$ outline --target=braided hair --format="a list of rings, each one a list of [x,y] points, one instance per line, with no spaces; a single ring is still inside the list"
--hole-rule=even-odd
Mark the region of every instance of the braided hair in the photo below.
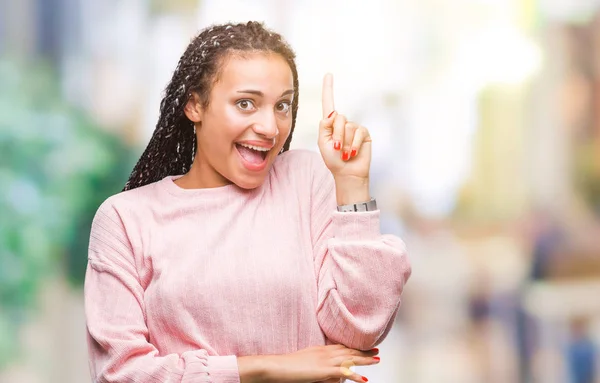
[[[228,55],[260,52],[277,53],[286,60],[293,74],[294,97],[292,103],[292,123],[290,133],[282,149],[282,153],[289,149],[295,124],[298,106],[298,78],[294,52],[281,35],[266,29],[262,23],[252,21],[247,23],[216,25],[205,29],[193,39],[180,59],[160,105],[160,115],[155,129],[148,145],[137,163],[124,187],[123,192],[158,181],[169,175],[185,174],[189,171],[196,153],[196,137],[194,124],[185,115],[184,108],[193,93],[197,94],[204,107],[208,106],[210,90],[217,79],[220,68]]]

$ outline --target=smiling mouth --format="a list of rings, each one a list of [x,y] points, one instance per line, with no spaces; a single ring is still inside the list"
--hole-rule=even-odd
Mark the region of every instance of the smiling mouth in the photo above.
[[[265,161],[267,156],[271,149],[254,146],[246,144],[236,143],[236,147],[241,156],[247,161],[254,164],[259,164]]]

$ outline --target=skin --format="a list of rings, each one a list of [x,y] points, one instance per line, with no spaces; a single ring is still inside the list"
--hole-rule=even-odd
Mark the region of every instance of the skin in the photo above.
[[[318,145],[324,162],[334,177],[336,188],[337,204],[342,205],[370,201],[369,186],[369,174],[371,158],[371,139],[368,129],[356,123],[348,121],[346,117],[335,110],[333,92],[333,78],[332,74],[327,74],[323,79],[322,100],[322,106],[323,118],[319,125]]]
[[[211,188],[234,184],[245,189],[256,188],[264,182],[272,165],[290,133],[292,120],[291,106],[293,94],[293,75],[284,58],[275,54],[256,53],[242,56],[234,55],[225,60],[217,81],[210,93],[208,106],[204,107],[198,95],[193,95],[186,105],[185,114],[195,124],[198,144],[197,154],[189,172],[174,182],[182,188]],[[336,383],[343,379],[362,383],[367,379],[351,371],[349,367],[379,364],[378,349],[364,351],[351,349],[341,345],[309,347],[286,355],[263,355],[237,357],[241,383],[311,383],[315,382]],[[336,188],[336,197],[339,205],[369,201],[369,173],[371,157],[371,139],[367,129],[349,120],[334,109],[333,88],[333,77],[329,74],[324,77],[322,97],[323,118],[319,124],[318,144],[324,162],[334,177]],[[273,148],[267,153],[265,167],[256,171],[245,167],[235,144],[240,142],[247,142]]]
[[[293,75],[286,61],[278,55],[258,53],[243,57],[235,56],[228,58],[210,94],[208,107],[204,108],[197,94],[185,106],[185,114],[196,126],[198,147],[196,156],[189,172],[178,180],[177,184],[184,188],[212,188],[234,183],[244,189],[256,188],[263,183],[272,165],[290,133],[292,121],[291,105],[293,96]],[[245,168],[235,144],[241,142],[247,142],[272,148],[267,155],[267,165],[261,171],[252,171]]]
[[[373,365],[379,363],[378,349],[367,351],[354,350],[341,345],[329,345],[306,348],[293,353],[282,355],[252,356],[238,358],[238,366],[242,383],[312,383],[316,382],[337,383],[344,378],[350,381],[362,383],[368,381],[361,376],[351,371],[348,367]]]

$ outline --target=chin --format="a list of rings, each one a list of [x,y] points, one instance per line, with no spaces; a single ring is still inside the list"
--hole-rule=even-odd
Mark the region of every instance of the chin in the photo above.
[[[249,190],[254,189],[262,185],[266,178],[267,173],[260,175],[245,175],[238,177],[232,181],[240,188]]]
[[[244,165],[243,161],[241,166],[238,165],[236,171],[230,180],[239,187],[243,189],[254,189],[262,185],[265,181],[276,158],[271,158],[267,157],[264,165],[258,169],[251,166]]]

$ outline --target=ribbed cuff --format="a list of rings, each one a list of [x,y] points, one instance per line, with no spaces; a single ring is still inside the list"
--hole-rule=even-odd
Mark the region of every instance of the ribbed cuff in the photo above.
[[[211,383],[240,383],[240,379],[238,367],[237,358],[234,354],[230,356],[209,356],[208,359],[207,365]]]
[[[208,356],[206,350],[197,350],[199,351],[187,352],[181,355],[185,362],[186,371],[182,379],[181,383],[195,383],[199,382],[216,383],[240,383],[240,380],[236,356]]]
[[[380,221],[380,213],[379,209],[374,211],[364,212],[334,212],[332,218],[333,237],[341,240],[370,240],[377,239],[381,236]]]

